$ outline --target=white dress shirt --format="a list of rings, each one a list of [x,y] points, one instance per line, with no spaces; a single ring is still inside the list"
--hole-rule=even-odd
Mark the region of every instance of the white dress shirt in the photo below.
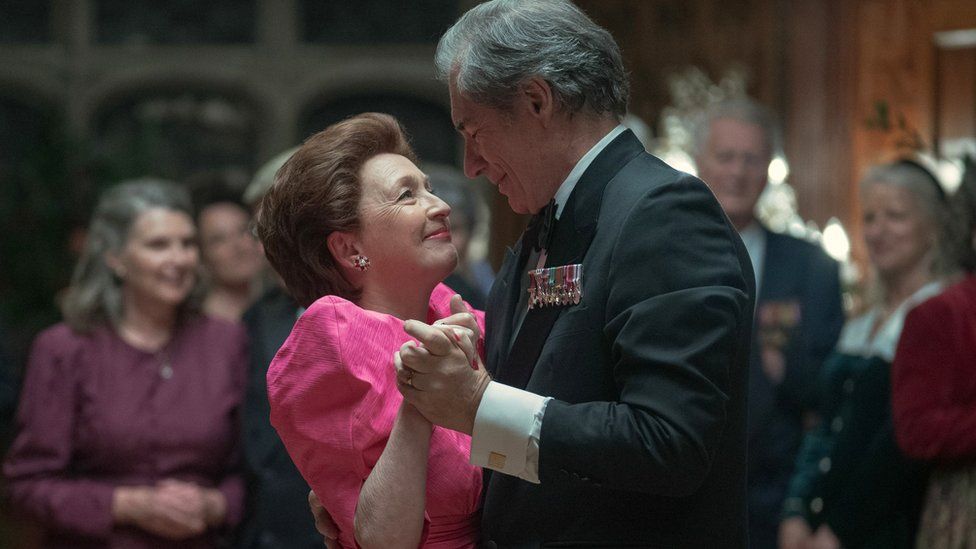
[[[939,280],[923,286],[900,304],[877,330],[872,337],[872,330],[881,312],[881,308],[877,306],[862,315],[847,322],[840,335],[837,346],[838,351],[845,354],[866,357],[877,356],[889,362],[893,360],[906,315],[916,305],[942,292],[943,285]]]
[[[766,246],[767,242],[766,233],[759,224],[755,220],[739,233],[739,235],[750,258],[754,270],[756,290],[757,297],[760,293],[763,270],[765,261]]]
[[[546,397],[492,381],[486,389],[476,414],[471,441],[470,463],[521,478],[530,482],[538,483],[539,447],[542,421],[546,406],[551,397]],[[576,164],[555,194],[556,212],[555,216],[557,220],[580,178],[596,157],[618,136],[627,129],[619,124],[591,148]]]

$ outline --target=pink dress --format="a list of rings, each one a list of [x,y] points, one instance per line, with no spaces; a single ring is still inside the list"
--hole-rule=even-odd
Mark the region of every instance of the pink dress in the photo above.
[[[393,316],[369,311],[337,296],[327,296],[318,300],[303,314],[271,364],[267,376],[272,423],[299,470],[340,528],[339,544],[344,547],[355,547],[353,522],[360,491],[385,446],[402,398],[396,387],[392,356],[409,337],[403,330],[403,322]],[[422,548],[474,548],[478,544],[481,469],[469,463],[470,437],[437,426],[431,435]],[[431,322],[450,315],[449,301],[454,292],[442,283],[432,293],[427,321]],[[484,314],[477,310],[476,317],[483,330]]]

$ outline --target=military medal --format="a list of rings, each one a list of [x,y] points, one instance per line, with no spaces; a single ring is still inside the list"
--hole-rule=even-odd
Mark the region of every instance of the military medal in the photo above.
[[[528,310],[539,307],[566,306],[579,303],[582,297],[582,264],[577,264],[530,270],[528,274],[529,282],[527,290],[529,293]]]

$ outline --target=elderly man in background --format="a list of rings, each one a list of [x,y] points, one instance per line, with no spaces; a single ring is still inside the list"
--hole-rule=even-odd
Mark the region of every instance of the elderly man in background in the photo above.
[[[778,135],[772,115],[762,106],[750,100],[743,99],[718,104],[708,111],[696,137],[696,158],[699,175],[711,188],[745,243],[754,268],[758,295],[755,336],[750,364],[748,397],[750,546],[754,549],[774,549],[781,507],[804,428],[816,406],[816,377],[822,363],[835,344],[844,321],[837,264],[815,244],[767,229],[755,217],[756,204],[767,183],[767,173]]]
[[[401,393],[434,423],[472,435],[471,462],[486,468],[482,537],[487,547],[533,547],[561,545],[706,548],[746,546],[745,395],[754,299],[753,272],[744,246],[706,185],[647,154],[633,133],[621,126],[629,92],[620,52],[612,37],[570,2],[493,0],[471,9],[440,39],[436,60],[441,77],[449,84],[453,121],[465,141],[465,172],[469,177],[486,176],[507,198],[514,212],[535,214],[526,233],[505,260],[488,300],[485,345],[490,380],[481,374],[469,338],[454,339],[450,328],[411,321],[404,326],[420,344],[404,346],[395,358]]]

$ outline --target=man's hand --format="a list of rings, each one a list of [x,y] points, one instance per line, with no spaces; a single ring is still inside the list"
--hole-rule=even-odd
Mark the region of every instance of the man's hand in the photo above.
[[[337,546],[336,541],[338,537],[339,533],[338,527],[326,510],[314,492],[310,490],[308,495],[308,499],[310,510],[314,517],[316,530],[324,536],[324,545],[327,547],[333,547]]]
[[[409,341],[394,356],[394,364],[397,371],[398,388],[408,402],[412,404],[432,423],[460,432],[471,434],[477,409],[490,379],[480,362],[477,351],[478,332],[466,326],[441,324],[432,326],[416,321],[407,321],[404,325],[404,330],[418,341],[419,345]],[[452,300],[452,318],[462,315],[458,321],[467,324],[475,319],[464,309],[459,297]]]

